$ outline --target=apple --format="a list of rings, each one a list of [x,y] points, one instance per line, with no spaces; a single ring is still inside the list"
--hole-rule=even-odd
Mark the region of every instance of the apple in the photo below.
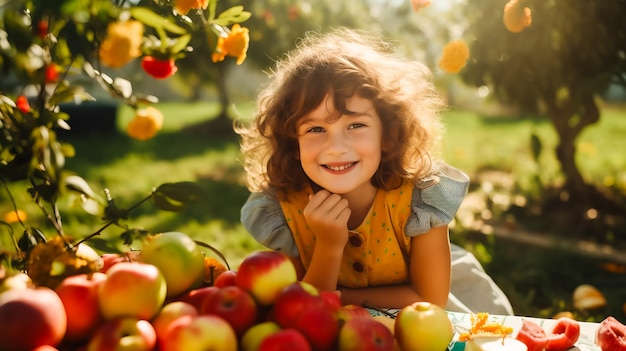
[[[7,276],[0,275],[0,293],[8,290],[15,289],[25,289],[31,287],[32,283],[31,278],[27,274],[22,272],[18,272]]]
[[[240,339],[240,346],[241,351],[257,351],[259,347],[262,340],[269,335],[281,330],[281,328],[276,322],[270,321],[266,321],[254,325],[245,332]]]
[[[198,244],[186,234],[178,232],[166,232],[157,236],[144,246],[140,255],[140,261],[151,264],[159,268],[165,278],[167,285],[167,297],[173,297],[195,287],[199,287],[204,277],[204,256]]]
[[[612,316],[608,316],[599,324],[595,337],[595,343],[600,347],[602,351],[622,350],[626,350],[626,326]]]
[[[59,351],[57,348],[49,345],[42,345],[30,350],[33,351]]]
[[[182,350],[189,351],[237,351],[238,347],[238,341],[234,330],[227,321],[220,317],[215,315],[200,315],[189,319],[186,315],[174,321],[175,324],[179,319],[187,319],[186,323],[179,323],[171,328],[166,339],[161,345],[160,351],[178,351]]]
[[[130,316],[148,320],[154,317],[163,305],[166,297],[166,282],[160,270],[154,265],[138,262],[120,262],[111,267],[106,273],[107,277],[99,286],[98,293],[98,300],[101,312],[106,320],[121,316]]]
[[[313,305],[308,306],[302,310],[288,328],[292,328],[298,330],[307,338],[313,349],[318,350],[329,350],[335,348],[340,325],[332,310],[323,307],[323,305]]]
[[[45,287],[38,288],[12,289],[0,293],[0,350],[9,350],[32,349],[44,345],[56,346],[61,342],[66,331],[67,317],[63,303],[57,294],[52,289]]]
[[[403,350],[422,351],[445,350],[453,338],[454,333],[452,324],[445,310],[440,306],[427,302],[416,302],[402,308],[398,313],[396,318],[394,334],[399,346]]]
[[[63,303],[67,317],[67,327],[64,339],[71,341],[78,341],[87,339],[103,319],[98,300],[98,293],[99,285],[107,278],[106,274],[100,272],[96,272],[92,274],[80,274],[67,277],[54,289]]]
[[[213,283],[213,286],[219,287],[223,287],[236,285],[236,281],[237,271],[233,270],[227,270],[217,276],[217,277]]]
[[[257,302],[261,305],[269,305],[273,304],[277,296],[283,288],[297,281],[297,274],[294,266],[287,256],[279,252],[273,251],[256,251],[245,257],[241,263],[237,272],[236,282],[238,286],[250,292]]]
[[[350,319],[357,317],[369,317],[370,315],[369,311],[364,307],[359,305],[353,304],[349,304],[345,305],[342,305],[339,310],[335,312],[335,317],[341,322],[339,323],[344,323]]]
[[[355,317],[346,321],[339,331],[338,340],[338,351],[380,351],[384,350],[393,351],[395,341],[394,336],[388,327],[369,316],[365,317]]]
[[[213,286],[207,286],[188,291],[179,297],[178,300],[188,303],[195,307],[200,312],[203,303],[206,298],[220,290],[220,288]]]
[[[173,302],[166,303],[153,319],[151,323],[155,330],[157,338],[157,342],[162,343],[166,339],[169,328],[173,325],[173,321],[182,316],[190,316],[194,317],[199,314],[197,309],[192,305],[186,302],[180,301],[171,301]]]
[[[109,351],[113,350],[118,351],[152,351],[156,346],[157,335],[154,329],[150,322],[134,317],[117,317],[106,321],[97,328],[87,343],[87,347],[86,351]]]
[[[312,348],[307,339],[302,333],[294,329],[282,329],[265,337],[259,345],[258,351],[290,351],[294,350],[303,351],[311,351]]]
[[[310,306],[317,308],[324,308],[325,301],[321,296],[317,288],[311,284],[301,281],[296,281],[283,288],[278,294],[272,307],[273,311],[272,316],[275,321],[284,328],[291,327],[298,317],[301,312]]]
[[[201,315],[211,314],[219,316],[226,320],[233,328],[238,337],[242,336],[244,332],[258,321],[259,317],[256,303],[253,297],[245,290],[237,286],[228,286],[221,288],[216,292],[205,299],[200,310]]]
[[[340,296],[337,292],[333,291],[319,291],[319,293],[323,300],[326,307],[327,308],[331,309],[332,311],[336,313],[340,310],[342,306],[342,302]]]
[[[121,262],[137,262],[139,255],[137,251],[128,251],[124,254],[112,253],[105,253],[101,255],[102,260],[103,264],[99,272],[106,273],[114,264]]]

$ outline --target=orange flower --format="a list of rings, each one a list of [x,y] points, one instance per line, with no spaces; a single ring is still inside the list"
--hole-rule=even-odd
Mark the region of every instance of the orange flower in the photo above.
[[[509,2],[505,5],[504,9],[503,20],[505,26],[510,32],[515,33],[521,32],[525,28],[531,25],[532,22],[531,9],[527,7],[522,6],[517,0],[509,0]]]
[[[174,3],[174,7],[177,13],[183,15],[187,15],[190,10],[195,9],[203,9],[201,10],[207,9],[209,0],[176,0]]]
[[[27,218],[27,214],[23,211],[18,209],[13,211],[7,212],[4,216],[3,220],[8,223],[10,224],[12,223],[16,223],[20,221],[25,221]]]
[[[466,43],[462,40],[456,40],[447,44],[443,49],[442,55],[440,59],[438,64],[441,69],[446,72],[451,73],[457,73],[465,66],[466,62],[469,57],[469,49]]]
[[[130,121],[127,127],[127,132],[129,136],[140,141],[144,141],[152,138],[156,135],[158,131],[162,129],[163,123],[163,114],[157,109],[149,105],[148,107],[137,110],[136,114],[133,120]]]
[[[134,20],[109,23],[107,31],[107,35],[105,39],[101,44],[99,50],[99,56],[101,63],[105,66],[113,68],[119,68],[125,65],[135,58],[141,56],[141,46],[143,38],[143,34],[144,28],[141,22]]]
[[[246,54],[249,44],[249,29],[245,27],[242,27],[238,24],[234,24],[228,36],[229,37],[219,37],[215,51],[212,56],[212,62],[220,62],[224,60],[225,56],[237,57],[237,65],[242,64],[245,60],[247,55]]]
[[[418,12],[421,9],[426,7],[430,5],[430,0],[411,0],[411,4],[414,12]]]

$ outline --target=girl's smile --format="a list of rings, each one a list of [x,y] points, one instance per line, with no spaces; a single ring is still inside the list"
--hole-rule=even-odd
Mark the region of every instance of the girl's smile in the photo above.
[[[381,161],[382,123],[371,101],[356,95],[347,99],[345,112],[338,111],[335,107],[331,95],[327,95],[320,105],[302,118],[298,126],[299,159],[305,173],[316,184],[333,193],[344,195],[348,195],[358,190],[361,195],[365,189],[367,194],[373,193],[375,189],[371,183],[371,179],[377,170]]]

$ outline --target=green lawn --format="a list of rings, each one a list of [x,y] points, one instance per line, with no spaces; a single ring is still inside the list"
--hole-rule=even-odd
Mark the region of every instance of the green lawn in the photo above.
[[[108,135],[82,135],[68,139],[77,149],[76,157],[68,160],[66,168],[86,177],[96,192],[103,194],[103,189],[108,187],[118,207],[129,207],[150,193],[152,188],[166,182],[197,181],[209,191],[206,199],[180,212],[174,213],[158,211],[148,202],[133,212],[125,224],[157,232],[180,231],[212,245],[224,253],[234,268],[246,254],[261,247],[249,237],[239,222],[239,210],[249,193],[244,186],[237,138],[233,135],[204,135],[186,131],[185,127],[210,119],[218,110],[212,103],[163,103],[158,106],[165,116],[164,130],[152,140],[142,142],[130,139],[122,132],[133,112],[123,107],[118,117],[119,133]],[[447,134],[443,150],[446,160],[474,177],[482,169],[491,168],[512,172],[520,191],[534,191],[531,179],[536,173],[547,183],[559,181],[558,168],[552,151],[557,137],[546,120],[485,117],[470,112],[450,110],[446,116]],[[617,287],[615,281],[626,281],[625,274],[615,277],[589,270],[593,265],[568,253],[535,251],[494,238],[482,239],[467,247],[477,250],[477,254],[511,297],[519,314],[547,317],[554,311],[569,308],[572,287],[586,276],[588,281],[601,283],[612,290],[610,310],[598,312],[618,315],[626,298],[625,284]],[[626,120],[623,109],[605,109],[600,123],[587,129],[579,141],[579,166],[585,177],[597,184],[604,184],[626,189],[626,159],[622,156],[626,147]],[[81,238],[90,234],[101,226],[100,218],[88,216],[72,208],[72,198],[63,198],[60,203],[66,232]],[[10,185],[18,207],[27,211],[30,217],[28,224],[41,226],[49,234],[51,229],[44,226],[36,208],[29,200],[25,190],[26,183]],[[530,133],[537,133],[544,146],[538,163],[534,161],[530,149]],[[11,210],[9,198],[4,191],[0,191],[0,214]],[[250,116],[251,104],[243,104],[235,109],[240,116]],[[0,243],[8,250],[12,247],[5,230],[0,233]],[[123,229],[111,227],[104,232],[104,237],[116,237]],[[14,225],[15,233],[23,231]],[[489,255],[481,255],[480,250],[486,251]],[[576,269],[582,265],[587,269]]]

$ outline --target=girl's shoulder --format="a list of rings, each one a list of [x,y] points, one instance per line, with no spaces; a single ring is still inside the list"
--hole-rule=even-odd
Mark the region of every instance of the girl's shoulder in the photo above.
[[[428,231],[432,228],[449,224],[452,220],[466,195],[469,187],[470,179],[464,172],[447,164],[440,164],[432,174],[426,177],[414,181],[411,203],[412,214],[406,226],[406,234],[409,236],[414,236]]]

